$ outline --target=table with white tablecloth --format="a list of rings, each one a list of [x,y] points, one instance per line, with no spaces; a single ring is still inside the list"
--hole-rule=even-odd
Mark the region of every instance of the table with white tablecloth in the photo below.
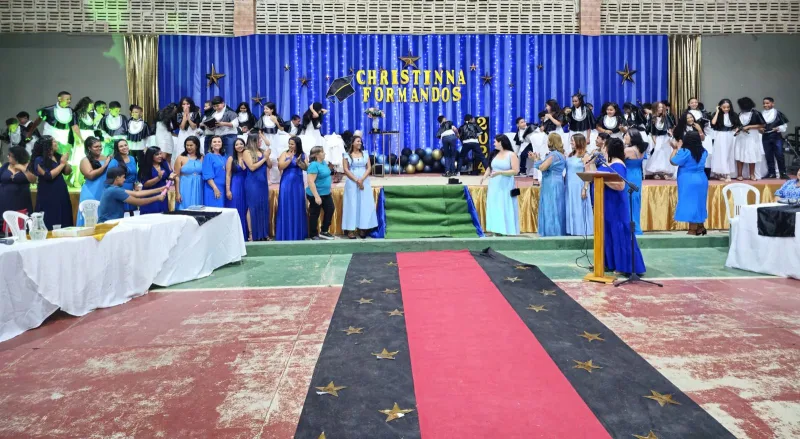
[[[800,279],[800,213],[796,214],[795,229],[795,237],[772,237],[759,235],[758,228],[758,207],[781,206],[777,203],[768,203],[756,205],[743,206],[738,217],[731,224],[731,241],[727,259],[725,266],[759,273]]]
[[[244,239],[238,212],[234,209],[208,209],[222,212],[201,226],[192,217],[183,215],[144,215],[123,219],[99,241],[92,237],[51,239],[0,246],[0,342],[9,339],[29,329],[37,327],[51,314],[59,308],[72,315],[81,316],[95,309],[116,306],[146,293],[152,285],[167,286],[208,276],[213,270],[226,264],[239,261],[246,253]]]

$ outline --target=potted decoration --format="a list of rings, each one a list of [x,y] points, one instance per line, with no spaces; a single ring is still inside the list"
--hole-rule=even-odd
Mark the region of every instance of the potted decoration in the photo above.
[[[378,108],[370,107],[364,113],[367,114],[368,118],[372,119],[372,133],[376,133],[380,131],[379,126],[379,119],[385,117],[385,113]]]

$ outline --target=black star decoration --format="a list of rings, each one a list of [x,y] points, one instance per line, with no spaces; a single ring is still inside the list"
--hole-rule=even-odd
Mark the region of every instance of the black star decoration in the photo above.
[[[543,68],[543,66],[541,63],[537,65],[537,69],[540,70],[544,69]]]
[[[514,83],[513,82],[509,82],[509,87],[512,88],[514,87]]]
[[[287,71],[291,70],[290,69],[290,65],[289,64],[285,64],[284,66],[284,70]]]
[[[252,97],[251,100],[256,104],[261,105],[264,98],[260,96],[260,93],[257,93],[256,96]]]
[[[307,76],[303,76],[298,79],[301,87],[307,87],[311,81],[311,79],[306,77]]]
[[[223,78],[226,75],[223,73],[218,73],[215,68],[214,64],[212,62],[211,67],[211,72],[205,75],[208,81],[207,87],[211,87],[212,83],[218,87],[219,87],[219,79]]]
[[[489,75],[489,73],[485,73],[481,78],[483,82],[483,85],[491,85],[491,84],[493,77],[492,75]]]
[[[629,67],[628,63],[626,61],[625,68],[626,69],[616,72],[622,77],[621,84],[622,86],[626,81],[630,81],[630,82],[635,84],[635,82],[633,76],[637,71],[638,70],[631,70]]]
[[[470,65],[470,71],[476,71],[477,67],[474,63]]]
[[[349,73],[352,74],[356,73],[355,72],[355,69],[352,67],[349,68]]]
[[[414,68],[418,68],[418,67],[415,62],[421,58],[418,56],[413,56],[411,52],[409,51],[407,56],[403,56],[399,57],[399,58],[404,64],[402,68],[407,68],[411,67]]]

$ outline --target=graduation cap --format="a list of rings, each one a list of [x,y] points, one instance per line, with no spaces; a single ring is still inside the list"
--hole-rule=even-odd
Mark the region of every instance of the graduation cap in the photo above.
[[[327,91],[326,99],[333,101],[336,99],[340,102],[342,102],[346,99],[356,93],[352,83],[354,75],[350,75],[333,80]]]

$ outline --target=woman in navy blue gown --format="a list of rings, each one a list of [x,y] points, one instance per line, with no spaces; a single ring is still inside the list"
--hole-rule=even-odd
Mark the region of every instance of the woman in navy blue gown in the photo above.
[[[144,189],[154,189],[166,187],[167,181],[175,177],[164,155],[158,147],[153,146],[148,148],[145,152],[144,158],[140,167],[138,178]],[[140,214],[164,213],[168,211],[168,201],[165,197],[163,200],[140,206]]]
[[[32,173],[38,177],[37,195],[35,211],[44,213],[44,221],[48,230],[52,230],[54,225],[59,225],[63,228],[74,226],[72,207],[64,175],[70,175],[72,171],[69,161],[68,153],[63,156],[55,152],[58,147],[56,140],[50,136],[44,136],[35,142],[31,161],[29,166]]]
[[[234,149],[230,158],[229,156],[226,163],[226,195],[224,203],[225,207],[237,209],[240,219],[244,239],[247,240],[249,235],[247,221],[247,211],[245,191],[245,182],[247,174],[247,167],[244,160],[245,152],[245,144],[244,140],[237,138],[234,143]]]
[[[210,149],[203,160],[202,167],[202,177],[205,183],[204,185],[203,204],[209,207],[224,207],[224,198],[222,192],[225,188],[226,172],[225,173],[226,158],[221,136],[214,136],[211,141],[210,145]]]
[[[269,192],[268,171],[271,166],[270,149],[268,148],[263,153],[259,148],[259,135],[256,131],[248,135],[245,154],[243,153],[244,161],[247,171],[244,187],[248,221],[251,241],[261,241],[269,239],[270,225],[270,211]]]
[[[35,176],[28,168],[30,157],[24,146],[9,148],[8,162],[0,167],[0,215],[6,211],[16,211],[29,215],[33,212],[30,188],[30,184],[36,181]]]
[[[299,137],[293,137],[288,141],[289,149],[280,155],[278,162],[278,166],[282,173],[279,192],[276,220],[276,241],[305,240],[308,236],[308,219],[306,211],[307,203],[302,171],[307,168],[306,158],[303,152],[302,143]]]
[[[635,269],[635,273],[640,275],[646,272],[646,268],[638,244],[634,238],[635,267],[631,268],[631,236],[629,203],[625,182],[607,182],[604,189],[604,228],[605,246],[604,251],[606,268],[629,276]],[[613,137],[606,142],[606,150],[609,162],[597,168],[600,172],[615,172],[627,179],[627,170],[625,164],[625,153],[623,141]]]

